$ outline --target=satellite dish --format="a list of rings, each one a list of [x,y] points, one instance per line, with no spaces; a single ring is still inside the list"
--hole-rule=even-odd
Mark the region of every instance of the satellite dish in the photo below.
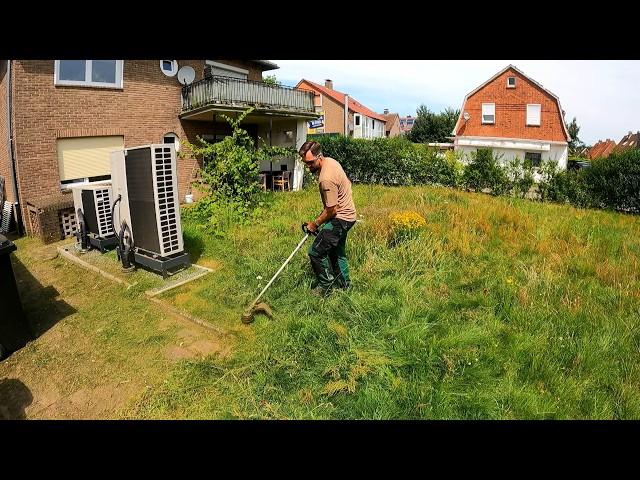
[[[470,114],[468,112],[464,112],[463,117],[465,121],[468,121],[470,117]]]
[[[188,66],[182,66],[178,71],[177,76],[180,83],[184,85],[189,85],[194,81],[195,77],[195,71],[192,67]]]

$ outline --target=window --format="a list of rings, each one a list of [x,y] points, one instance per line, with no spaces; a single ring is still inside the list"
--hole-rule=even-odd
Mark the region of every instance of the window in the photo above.
[[[507,80],[507,88],[515,88],[516,84],[516,77],[508,77]]]
[[[527,104],[526,117],[526,126],[539,126],[540,124],[541,104]]]
[[[360,115],[355,115],[355,126],[360,126]]]
[[[177,153],[180,149],[180,144],[178,136],[174,133],[168,133],[164,135],[163,139],[163,143],[166,144],[174,144],[175,146],[175,150]]]
[[[172,77],[176,75],[178,68],[177,61],[175,60],[160,60],[160,67],[163,73],[167,76]]]
[[[123,60],[55,60],[54,71],[54,85],[61,85],[84,86],[97,87],[122,88],[123,82]]]
[[[539,167],[541,164],[541,153],[536,153],[526,152],[525,155],[525,162],[530,162],[533,167]]]
[[[249,71],[245,69],[217,62],[206,60],[206,64],[210,66],[210,71],[212,76],[220,76],[236,78],[240,79],[247,80]]]
[[[482,124],[495,124],[495,103],[482,103]]]
[[[120,136],[103,136],[99,137],[89,137],[61,138],[57,140],[57,148],[60,178],[62,184],[67,184],[99,179],[111,175],[111,166],[110,155],[112,151],[124,148],[124,138]]]

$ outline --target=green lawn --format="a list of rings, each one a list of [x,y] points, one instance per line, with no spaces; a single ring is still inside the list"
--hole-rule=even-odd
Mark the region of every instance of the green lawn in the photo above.
[[[351,231],[346,245],[355,288],[321,300],[310,295],[311,272],[305,250],[298,254],[264,297],[276,314],[273,321],[259,315],[250,327],[240,324],[241,311],[255,297],[302,237],[300,224],[318,215],[321,206],[317,190],[271,195],[268,209],[250,226],[231,227],[225,239],[205,235],[195,222],[183,222],[186,245],[195,260],[217,271],[164,297],[179,308],[231,331],[236,338],[234,355],[223,359],[215,356],[179,362],[163,383],[154,386],[131,408],[131,418],[447,419],[640,418],[640,228],[637,217],[430,187],[394,188],[356,185],[353,197],[362,220]],[[390,213],[410,209],[422,214],[428,223],[418,238],[390,247]]]

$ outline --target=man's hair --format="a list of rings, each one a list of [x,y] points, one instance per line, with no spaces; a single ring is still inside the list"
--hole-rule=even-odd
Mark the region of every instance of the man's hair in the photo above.
[[[301,157],[305,157],[307,151],[311,151],[314,156],[322,155],[322,150],[321,146],[318,142],[314,141],[307,141],[299,148],[299,154]]]

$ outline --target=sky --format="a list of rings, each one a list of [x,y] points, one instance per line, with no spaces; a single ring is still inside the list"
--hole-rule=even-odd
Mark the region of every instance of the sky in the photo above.
[[[331,79],[335,90],[348,94],[372,110],[382,113],[385,108],[402,116],[415,115],[418,107],[423,103],[432,111],[439,112],[448,107],[460,109],[465,95],[511,64],[559,97],[568,124],[575,116],[580,129],[578,136],[587,146],[608,138],[618,141],[630,131],[640,131],[640,60],[613,61],[555,60],[551,61],[537,60],[350,60],[272,60],[281,68],[264,74],[274,74],[284,85],[295,86],[302,77],[323,85],[325,79]]]

